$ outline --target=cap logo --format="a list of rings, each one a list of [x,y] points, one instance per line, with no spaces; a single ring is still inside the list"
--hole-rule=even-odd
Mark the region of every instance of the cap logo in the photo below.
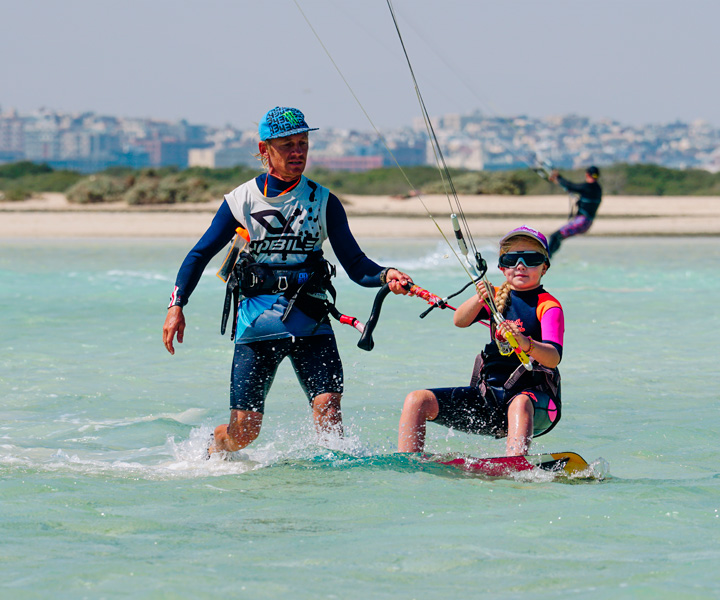
[[[293,125],[297,126],[299,123],[299,121],[295,115],[292,111],[288,110],[283,113],[283,117]]]

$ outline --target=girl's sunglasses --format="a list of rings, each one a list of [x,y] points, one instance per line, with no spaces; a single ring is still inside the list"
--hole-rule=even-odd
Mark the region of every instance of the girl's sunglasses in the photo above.
[[[527,267],[536,267],[546,263],[549,264],[547,257],[542,253],[537,251],[518,251],[514,252],[508,252],[499,256],[499,266],[506,268],[514,268],[521,262]]]

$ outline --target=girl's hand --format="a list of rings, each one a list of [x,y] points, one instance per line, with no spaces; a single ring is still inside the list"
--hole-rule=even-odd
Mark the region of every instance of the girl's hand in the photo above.
[[[556,368],[560,361],[560,355],[558,351],[552,344],[535,340],[531,341],[529,337],[520,332],[516,324],[509,321],[505,321],[497,325],[496,334],[504,334],[508,332],[512,333],[520,349],[540,364],[549,368]]]
[[[482,281],[476,283],[476,287],[477,293],[480,299],[484,302],[486,302],[490,295],[484,282]]]
[[[518,343],[519,347],[524,350],[524,349],[529,348],[530,344],[529,338],[524,335],[520,332],[518,327],[514,322],[508,321],[504,321],[497,325],[496,332],[504,338],[506,333],[510,332]]]

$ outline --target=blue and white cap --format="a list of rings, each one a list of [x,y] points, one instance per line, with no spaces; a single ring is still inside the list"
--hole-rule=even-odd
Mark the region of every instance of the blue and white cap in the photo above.
[[[304,114],[299,110],[295,108],[285,107],[275,107],[266,113],[259,125],[259,135],[261,141],[272,139],[285,137],[319,129],[309,127],[305,120]]]

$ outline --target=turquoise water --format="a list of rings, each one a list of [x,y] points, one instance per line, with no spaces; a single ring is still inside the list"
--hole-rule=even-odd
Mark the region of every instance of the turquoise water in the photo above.
[[[534,452],[576,451],[607,474],[605,480],[573,484],[547,476],[499,480],[466,476],[448,467],[424,469],[393,455],[402,398],[414,388],[465,383],[487,331],[453,329],[449,311],[434,311],[422,321],[417,317],[427,306],[415,298],[388,298],[372,353],[358,351],[354,329],[335,327],[346,370],[345,441],[315,440],[308,407],[288,365],[283,365],[268,399],[265,424],[259,440],[232,461],[201,460],[203,446],[212,427],[227,418],[227,386],[232,344],[218,334],[223,288],[210,268],[187,307],[188,331],[174,358],[161,345],[161,329],[176,270],[193,241],[0,241],[0,597],[15,598],[419,598],[720,598],[720,471],[717,350],[720,241],[716,239],[581,239],[566,242],[544,283],[565,305],[567,328],[563,373],[564,417],[557,429],[533,443]],[[418,284],[444,296],[464,284],[463,274],[440,242],[415,241],[364,241],[368,255],[410,272]],[[429,428],[428,451],[502,455],[504,442]],[[366,320],[374,292],[352,285],[343,274],[337,279],[340,309]],[[480,240],[491,265],[495,257],[491,240]]]

